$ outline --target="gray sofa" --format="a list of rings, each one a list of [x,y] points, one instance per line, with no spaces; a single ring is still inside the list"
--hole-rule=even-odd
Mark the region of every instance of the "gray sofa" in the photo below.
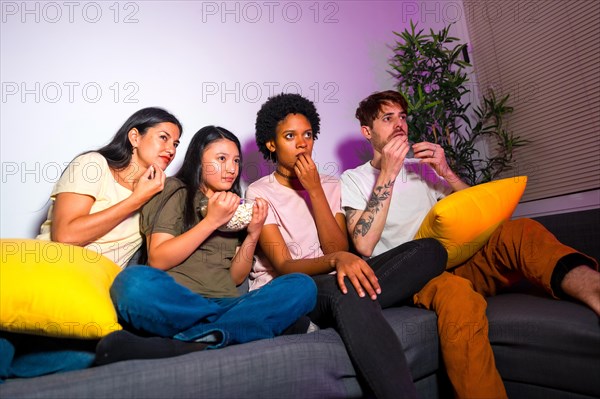
[[[361,386],[339,336],[331,328],[309,334],[284,336],[216,350],[203,351],[166,359],[125,361],[103,366],[28,379],[10,380],[0,385],[0,398],[296,398],[353,398],[372,397]],[[600,319],[585,306],[573,302],[548,299],[526,285],[488,299],[489,334],[499,370],[504,380],[510,398],[600,398]],[[440,356],[435,314],[430,311],[405,306],[385,310],[385,314],[404,346],[420,398],[447,398],[452,396]],[[564,242],[598,258],[600,209],[568,215],[561,215],[539,219]],[[376,345],[375,341],[364,345]]]

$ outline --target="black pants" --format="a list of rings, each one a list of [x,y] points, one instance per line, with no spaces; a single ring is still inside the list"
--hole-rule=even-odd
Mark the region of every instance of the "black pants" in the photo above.
[[[317,306],[308,316],[320,327],[333,327],[340,335],[345,344],[348,353],[360,377],[366,382],[377,398],[416,398],[416,389],[400,341],[382,313],[382,309],[407,301],[431,279],[445,271],[447,252],[435,239],[423,239],[406,243],[367,261],[378,277],[382,292],[375,302],[367,296],[359,297],[350,281],[346,278],[348,293],[344,295],[339,288],[335,275],[321,275],[313,277],[317,285]]]

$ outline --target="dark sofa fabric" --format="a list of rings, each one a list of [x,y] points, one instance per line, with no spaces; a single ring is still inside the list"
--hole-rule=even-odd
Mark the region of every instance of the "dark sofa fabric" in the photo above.
[[[492,344],[498,369],[505,383],[509,397],[535,398],[600,397],[600,327],[598,315],[585,306],[567,301],[560,301],[524,294],[512,293],[489,298],[487,312],[490,325],[489,337]],[[524,392],[520,387],[526,384],[530,388]]]
[[[172,397],[187,398],[361,398],[363,394],[341,339],[333,329],[324,329],[310,334],[285,336],[214,350],[210,350],[167,359],[126,361],[89,369],[28,379],[8,381],[0,387],[0,397],[25,398],[164,398]],[[406,348],[415,378],[422,389],[429,392],[427,396],[436,395],[436,384],[429,383],[428,379],[434,381],[438,366],[438,348],[435,330],[435,315],[431,312],[408,307],[386,310],[386,316],[390,320]]]
[[[558,238],[561,242],[587,254],[597,260],[600,260],[600,209],[593,209],[576,212],[544,216],[533,218],[542,224]]]
[[[286,336],[166,359],[125,361],[105,366],[29,379],[11,380],[0,386],[0,398],[275,398],[360,398],[365,396],[339,336],[331,328],[310,334]],[[509,293],[489,298],[488,315],[490,322],[490,336],[499,370],[503,377],[510,398],[600,398],[600,327],[597,316],[583,305],[524,294]],[[436,331],[436,318],[433,312],[411,307],[386,309],[385,314],[406,349],[407,357],[421,398],[445,398],[450,396],[443,372]]]
[[[309,334],[286,336],[166,359],[125,361],[104,366],[28,379],[14,379],[0,385],[0,398],[266,398],[371,398],[370,393],[364,392],[338,335],[331,328]],[[517,289],[526,289],[528,293],[507,292],[488,299],[489,334],[498,367],[510,399],[581,399],[600,398],[600,320],[594,312],[579,303],[554,300],[540,295],[525,284]],[[405,306],[384,310],[385,314],[405,348],[420,398],[451,398],[452,394],[444,370],[439,348],[435,314],[430,311]],[[600,211],[595,210],[582,217],[572,216],[592,234],[598,234],[600,224],[594,222]],[[559,237],[568,233],[560,223],[549,229]],[[580,250],[590,253],[585,240],[569,244]],[[364,345],[376,345],[375,341]]]

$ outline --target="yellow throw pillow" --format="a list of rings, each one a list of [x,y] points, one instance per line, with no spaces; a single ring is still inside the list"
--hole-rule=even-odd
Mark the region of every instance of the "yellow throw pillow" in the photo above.
[[[81,247],[48,241],[28,239],[0,239],[0,329],[15,332],[58,337],[97,339],[122,328],[117,321],[117,316],[109,294],[109,289],[116,276],[120,271],[120,267],[107,258],[96,252]]]
[[[481,184],[456,192],[441,200],[431,209],[423,221],[417,233],[415,238],[436,238],[448,250],[448,258],[447,269],[456,266],[466,261],[485,244],[496,228],[504,221],[510,218],[516,207],[525,189],[527,181],[527,176],[519,176]]]

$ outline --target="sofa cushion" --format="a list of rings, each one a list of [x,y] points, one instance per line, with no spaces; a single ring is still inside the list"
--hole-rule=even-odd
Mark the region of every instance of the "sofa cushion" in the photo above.
[[[247,397],[276,398],[354,398],[365,397],[340,338],[331,328],[310,334],[285,336],[165,359],[128,361],[82,370],[30,379],[12,380],[0,385],[0,397],[21,398],[117,398],[216,397],[239,398]],[[598,375],[600,354],[600,329],[597,316],[584,306],[569,302],[512,293],[488,298],[489,333],[497,364],[511,399],[586,398],[600,397],[600,379]],[[412,307],[384,309],[385,315],[403,344],[420,397],[432,398],[448,397],[448,390],[437,391],[436,383],[443,382],[443,366],[439,357],[436,329],[436,317],[433,312]],[[377,342],[369,342],[364,345],[373,345]]]
[[[162,359],[125,361],[88,369],[39,377],[32,380],[10,380],[0,385],[0,397],[23,398],[174,398],[241,398],[250,397],[273,398],[361,398],[362,393],[355,376],[355,372],[338,335],[331,328],[309,334],[285,336],[212,350],[207,350],[176,357]]]
[[[597,260],[600,260],[600,230],[600,208],[596,208],[583,211],[549,215],[534,217],[533,219],[539,222],[555,235],[558,240],[564,244],[574,248]]]
[[[490,182],[467,188],[454,193],[436,203],[427,214],[414,238],[435,238],[445,247],[448,253],[447,267],[449,268],[459,265],[467,260],[485,244],[495,229],[504,221],[509,219],[514,211],[525,189],[527,176],[519,176]]]
[[[585,397],[600,397],[600,326],[598,316],[591,310],[582,304],[523,294],[511,293],[488,298],[489,337],[493,347],[497,367],[504,380],[517,387],[520,383],[552,390],[575,393]],[[514,392],[513,396],[509,391],[509,397],[524,397]]]
[[[28,380],[12,380],[0,385],[0,397],[23,398],[89,398],[124,397],[165,398],[169,397],[188,398],[238,398],[251,397],[272,398],[360,398],[365,396],[357,379],[354,369],[339,335],[331,328],[309,334],[282,336],[214,350],[208,350],[166,359],[125,361],[89,369],[40,377]],[[393,327],[406,350],[407,358],[418,387],[435,392],[435,384],[427,384],[438,369],[438,350],[435,329],[436,318],[434,312],[408,307],[385,309],[384,314]],[[377,345],[375,340],[364,345]]]
[[[386,309],[383,311],[386,318],[396,333],[405,351],[406,356],[411,369],[412,377],[416,381],[436,373],[440,365],[441,360],[439,356],[439,345],[437,329],[437,318],[434,312],[414,307],[404,306]]]
[[[117,315],[109,295],[109,288],[112,282],[121,269],[106,257],[85,248],[48,241],[25,239],[0,239],[2,266],[0,270],[0,329],[7,331],[57,337],[74,338],[98,338],[121,328],[117,321]]]

